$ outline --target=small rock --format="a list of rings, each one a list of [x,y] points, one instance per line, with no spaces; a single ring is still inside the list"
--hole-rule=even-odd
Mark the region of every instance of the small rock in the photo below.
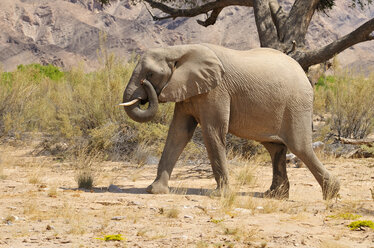
[[[142,204],[139,202],[135,201],[131,201],[126,205],[130,206],[131,205],[139,206]]]
[[[121,203],[116,201],[97,201],[94,203],[100,204],[105,206],[120,205],[121,205]]]
[[[124,191],[117,186],[112,184],[108,187],[108,191],[114,193],[122,193],[120,192]]]
[[[290,154],[286,154],[286,158],[288,162],[289,159],[290,161],[294,159],[295,157],[296,159],[296,155],[292,154],[294,153],[288,153]]]
[[[20,218],[19,217],[14,215],[15,216],[12,216],[14,220],[14,221],[18,221]]]
[[[60,243],[65,244],[73,242],[70,240],[61,240]]]
[[[111,220],[121,220],[125,219],[125,216],[114,216],[116,217],[112,217]]]
[[[248,209],[240,208],[236,208],[233,210],[243,213],[248,214],[252,214],[252,211]]]
[[[288,153],[290,154],[286,154],[286,162],[289,163],[295,164],[296,169],[297,168],[301,168],[302,167],[302,163],[300,159],[295,155],[292,153]]]
[[[193,216],[188,215],[184,215],[184,218],[191,219],[193,219]]]
[[[46,226],[46,230],[54,230],[55,229],[54,226],[48,225]]]
[[[259,210],[264,210],[264,207],[260,206],[257,206],[256,209]]]
[[[324,145],[325,145],[323,142],[319,141],[312,143],[312,148],[313,148],[315,152],[320,151],[324,149]]]

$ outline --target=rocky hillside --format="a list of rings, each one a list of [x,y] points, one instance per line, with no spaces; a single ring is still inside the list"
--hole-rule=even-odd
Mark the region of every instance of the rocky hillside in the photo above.
[[[152,47],[180,44],[206,42],[218,44],[237,49],[246,49],[259,46],[252,10],[247,8],[237,7],[225,8],[216,25],[205,28],[197,24],[195,19],[179,18],[175,20],[167,20],[154,22],[144,6],[140,4],[136,6],[129,5],[128,0],[117,1],[104,9],[93,0],[0,0],[0,63],[4,70],[12,70],[19,64],[25,64],[33,62],[44,63],[52,63],[59,66],[68,68],[80,64],[84,64],[86,70],[92,70],[98,66],[97,57],[97,51],[99,47],[99,35],[101,31],[107,33],[107,48],[118,56],[128,60],[133,53],[140,53],[145,49]],[[348,1],[337,1],[338,6],[327,15],[323,14],[315,15],[308,37],[309,45],[313,47],[325,44],[349,32],[369,18],[374,16],[374,9],[362,11],[358,9],[352,9],[348,7]],[[362,67],[374,66],[374,42],[368,42],[349,49],[339,56],[341,63],[346,66]],[[285,9],[290,6],[289,1],[285,1]],[[200,16],[201,20],[206,17]]]

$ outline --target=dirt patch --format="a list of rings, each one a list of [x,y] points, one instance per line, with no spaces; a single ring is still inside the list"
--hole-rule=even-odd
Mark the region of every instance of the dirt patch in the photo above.
[[[350,216],[360,215],[359,220],[374,220],[374,203],[370,190],[374,185],[374,159],[323,159],[326,167],[340,178],[342,185],[339,199],[329,202],[323,201],[320,187],[306,168],[288,168],[291,188],[290,200],[284,201],[261,198],[262,193],[270,186],[272,170],[268,162],[256,167],[252,161],[246,166],[253,166],[250,172],[247,167],[245,173],[253,173],[253,177],[246,177],[242,175],[243,166],[233,163],[230,168],[233,193],[225,197],[214,197],[209,195],[215,184],[208,164],[197,165],[178,164],[171,181],[172,193],[168,195],[146,195],[145,188],[154,180],[156,165],[139,167],[137,165],[115,162],[101,163],[95,175],[95,188],[85,191],[76,189],[76,171],[69,163],[59,162],[51,157],[31,156],[31,148],[12,147],[2,145],[0,149],[0,247],[366,247],[374,247],[374,230],[367,228],[360,231],[352,231],[346,226],[353,221]],[[121,234],[122,241],[105,241],[107,235]],[[238,182],[241,177],[251,181],[250,183]]]

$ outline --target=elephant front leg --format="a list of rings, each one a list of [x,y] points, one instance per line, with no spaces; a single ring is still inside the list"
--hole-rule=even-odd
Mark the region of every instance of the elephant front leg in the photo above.
[[[206,125],[202,125],[202,130],[204,142],[208,153],[209,160],[210,160],[213,172],[217,185],[217,190],[220,194],[222,190],[226,191],[228,188],[228,170],[226,164],[226,145],[225,147],[226,139],[227,129],[226,125],[219,126],[220,122],[213,122]]]
[[[188,142],[191,139],[197,124],[196,120],[191,116],[187,115],[181,111],[177,104],[175,108],[174,115],[172,122],[169,129],[167,138],[165,146],[159,163],[157,172],[157,176],[154,182],[147,188],[147,192],[154,194],[165,194],[169,193],[168,181],[169,181],[172,171],[181,153]]]
[[[273,173],[273,178],[272,183],[270,189],[265,192],[265,197],[270,197],[280,199],[289,198],[289,181],[287,176],[286,165],[286,156],[287,148],[284,144],[272,143],[262,143],[269,152],[271,156],[272,161]]]

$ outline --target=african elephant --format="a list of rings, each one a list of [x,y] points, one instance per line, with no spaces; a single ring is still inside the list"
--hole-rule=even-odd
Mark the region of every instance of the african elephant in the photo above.
[[[169,193],[168,181],[178,158],[193,134],[197,124],[201,125],[203,138],[212,167],[218,190],[224,189],[228,184],[228,171],[226,165],[226,153],[225,148],[226,134],[230,133],[242,138],[252,139],[262,143],[272,156],[273,176],[271,187],[264,194],[271,197],[289,197],[289,182],[286,170],[286,156],[287,148],[301,159],[308,167],[322,188],[324,200],[336,196],[340,187],[338,179],[330,174],[316,156],[312,148],[312,125],[313,90],[304,71],[296,61],[279,51],[267,48],[261,48],[244,51],[238,51],[211,44],[193,44],[151,49],[145,52],[139,61],[123,94],[123,104],[126,112],[134,121],[143,122],[151,120],[156,114],[159,102],[176,102],[172,121],[169,130],[165,146],[158,166],[156,180],[146,189],[150,193]],[[149,102],[149,109],[142,109],[139,105]]]

